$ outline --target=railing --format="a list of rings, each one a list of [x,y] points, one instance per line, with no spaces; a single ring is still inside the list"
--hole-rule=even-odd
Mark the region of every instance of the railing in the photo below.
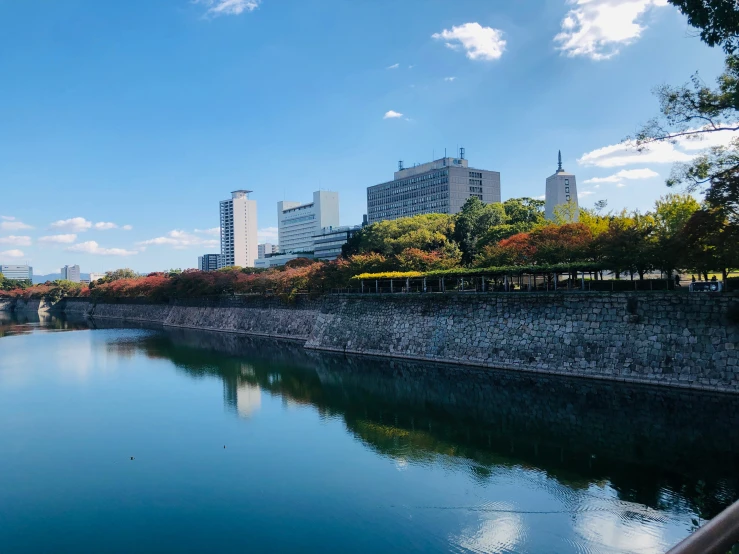
[[[734,551],[733,547],[739,542],[739,501],[737,501],[685,539],[669,550],[667,554],[727,554]]]

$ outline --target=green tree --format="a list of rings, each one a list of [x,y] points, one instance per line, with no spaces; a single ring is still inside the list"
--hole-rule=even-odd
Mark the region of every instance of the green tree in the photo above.
[[[375,252],[384,256],[390,256],[399,254],[408,248],[417,248],[427,252],[434,250],[444,249],[450,242],[454,227],[454,222],[451,216],[444,214],[425,214],[416,216],[384,221],[368,225],[358,232],[345,246],[342,253],[346,257],[356,254]]]
[[[462,251],[462,263],[466,265],[470,264],[478,254],[478,244],[480,240],[490,228],[498,226],[506,222],[506,214],[503,205],[498,203],[492,204],[485,204],[477,197],[470,197],[463,206],[460,212],[456,216],[453,237]]]
[[[107,271],[103,282],[112,282],[121,279],[135,279],[141,276],[133,270],[129,268],[124,268],[111,271]]]
[[[501,241],[521,233],[526,233],[538,227],[545,225],[544,209],[545,201],[525,197],[506,200],[503,204],[505,215],[505,222],[489,228],[479,240],[477,246],[478,251],[482,252],[485,247],[496,245]]]
[[[690,24],[700,30],[700,36],[703,41],[710,46],[721,46],[727,54],[733,54],[739,47],[739,6],[735,0],[668,0],[671,4],[679,8],[681,12],[687,16]]]
[[[686,243],[683,231],[687,223],[695,212],[700,209],[700,204],[690,195],[669,194],[656,201],[654,213],[654,264],[671,276],[673,270],[686,265]]]

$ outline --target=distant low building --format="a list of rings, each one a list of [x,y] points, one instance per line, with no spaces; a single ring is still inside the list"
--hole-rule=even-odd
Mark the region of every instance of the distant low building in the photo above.
[[[314,252],[296,252],[294,253],[279,253],[269,256],[265,256],[265,258],[255,260],[254,267],[259,268],[265,268],[283,266],[289,261],[299,258],[315,259]]]
[[[201,271],[215,271],[223,267],[222,260],[222,256],[219,254],[206,254],[198,257],[198,269]]]
[[[576,223],[579,219],[579,207],[576,182],[576,178],[574,174],[566,172],[562,167],[561,150],[558,154],[558,168],[556,173],[546,179],[545,202],[545,218],[551,221],[555,220],[557,206],[561,208],[571,215],[571,221]]]
[[[315,191],[313,195],[313,201],[305,204],[291,201],[284,201],[278,202],[278,240],[280,253],[294,253],[313,251],[313,237],[321,228],[332,226],[339,227],[339,198],[337,192],[323,191]]]
[[[342,252],[342,248],[355,233],[362,229],[361,225],[356,226],[332,227],[323,228],[320,233],[313,236],[315,258],[321,260],[333,260],[338,258]]]
[[[94,282],[104,278],[106,275],[105,273],[101,273],[91,272],[89,275],[89,280],[90,282]]]
[[[66,265],[61,268],[61,279],[77,283],[81,282],[80,268],[79,265],[74,265],[70,266]]]
[[[14,280],[32,280],[33,274],[33,270],[31,266],[25,265],[0,265],[0,271],[5,279]]]
[[[264,243],[258,245],[258,258],[261,259],[268,255],[274,254],[278,252],[278,245],[270,243]]]

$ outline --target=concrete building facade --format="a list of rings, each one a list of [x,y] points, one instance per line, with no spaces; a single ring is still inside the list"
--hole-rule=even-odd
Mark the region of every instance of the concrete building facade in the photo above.
[[[15,280],[32,280],[33,274],[32,267],[27,265],[0,265],[0,272],[6,279]]]
[[[72,282],[79,283],[81,278],[80,273],[80,267],[77,265],[68,266],[70,265],[66,265],[61,268],[61,280],[67,280]]]
[[[558,206],[562,207],[561,212],[563,216],[567,215],[569,219],[573,222],[579,221],[579,205],[577,191],[576,178],[574,174],[566,172],[562,167],[561,150],[558,154],[558,169],[554,174],[546,179],[545,202],[545,216],[547,220],[555,220],[555,210]]]
[[[341,254],[343,245],[356,233],[363,227],[358,225],[351,227],[347,226],[334,228],[330,227],[322,229],[320,233],[313,236],[314,246],[314,255],[316,259],[323,260],[333,260],[338,258]]]
[[[221,261],[222,267],[238,266],[243,267],[253,267],[258,256],[257,225],[257,205],[255,200],[250,200],[248,196],[252,191],[244,190],[232,191],[232,199],[220,201],[221,253]]]
[[[263,259],[267,255],[274,254],[278,252],[278,245],[270,243],[264,243],[258,245],[258,259]]]
[[[306,204],[289,201],[278,202],[278,244],[280,253],[313,252],[313,236],[325,227],[339,227],[339,198],[337,192],[323,191],[315,191],[313,195],[313,201]]]
[[[214,271],[219,269],[224,266],[222,266],[222,256],[219,254],[205,254],[198,257],[198,269],[201,271]]]
[[[89,280],[90,282],[94,282],[101,279],[105,277],[106,275],[105,273],[91,272],[90,272],[89,276]]]
[[[254,267],[259,268],[266,268],[282,266],[288,262],[295,259],[300,258],[315,259],[313,252],[303,253],[278,253],[280,252],[271,255],[267,255],[263,258],[255,260],[255,264]]]
[[[392,181],[369,187],[367,191],[367,208],[368,224],[376,222],[429,213],[457,214],[469,198],[476,197],[485,203],[501,202],[500,172],[469,167],[468,160],[464,158],[464,149],[460,149],[460,156],[456,158],[445,157],[434,161],[405,169],[399,161],[399,170],[395,173]]]

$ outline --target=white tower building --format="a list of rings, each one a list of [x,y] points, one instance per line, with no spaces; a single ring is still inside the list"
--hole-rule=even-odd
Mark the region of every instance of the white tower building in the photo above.
[[[247,190],[232,191],[232,199],[220,201],[221,247],[221,261],[222,267],[238,266],[243,267],[254,267],[254,260],[258,258],[257,215],[257,208],[256,201],[248,199],[248,194],[252,192]]]
[[[318,234],[323,227],[339,227],[339,201],[337,192],[323,191],[315,191],[313,195],[313,202],[302,204],[296,202],[286,201],[278,202],[278,241],[280,253],[310,252],[314,250],[313,236]]]
[[[558,168],[555,174],[547,178],[546,182],[545,201],[545,216],[547,220],[555,220],[555,207],[562,206],[561,212],[571,214],[571,222],[577,222],[579,219],[579,208],[575,174],[567,173],[562,167],[561,151],[558,152]]]
[[[77,265],[68,266],[70,265],[66,265],[61,268],[61,279],[66,280],[77,283],[79,283],[81,279],[80,271],[80,267]]]

